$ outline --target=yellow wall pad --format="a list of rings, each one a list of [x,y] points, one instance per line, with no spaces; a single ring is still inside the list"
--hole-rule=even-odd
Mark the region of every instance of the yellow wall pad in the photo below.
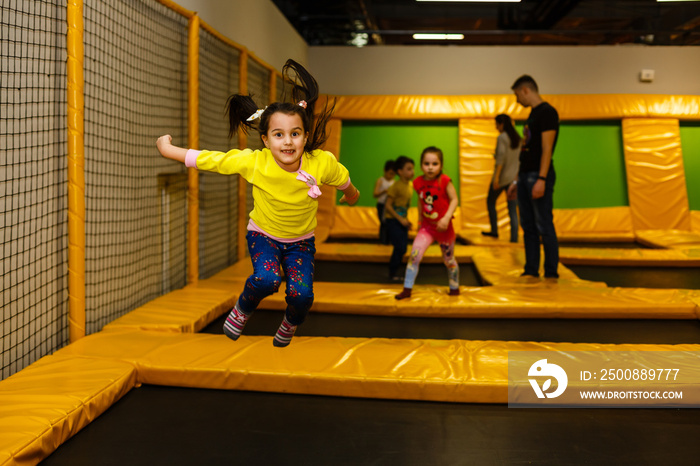
[[[479,96],[473,95],[454,96],[406,95],[385,95],[343,96],[337,97],[334,117],[339,119],[360,120],[437,120],[467,118],[479,118],[492,119],[501,112],[507,114],[516,120],[525,120],[530,110],[517,104],[513,94]],[[542,97],[556,108],[562,120],[609,119],[659,117],[676,118],[684,120],[700,120],[700,96],[692,95],[607,94],[565,95],[548,95]]]
[[[234,343],[223,335],[169,334],[157,332],[107,333],[92,335],[61,350],[66,355],[124,360],[136,366],[140,383],[159,385],[373,398],[485,403],[506,403],[508,351],[616,351],[648,350],[699,351],[700,345],[614,345],[485,341],[315,337],[295,337],[288,348],[274,348],[271,337],[243,336]]]
[[[336,238],[378,238],[379,234],[379,221],[377,217],[376,207],[353,206],[337,205],[334,210],[333,227],[332,225],[330,236]],[[418,224],[418,212],[416,207],[411,207],[408,212],[408,218],[412,225],[410,232],[411,236],[415,235]],[[453,221],[454,228],[457,233],[460,231],[461,213],[459,207],[455,213]]]
[[[197,332],[219,316],[233,307],[242,288],[232,286],[227,282],[222,283],[208,278],[189,285],[182,289],[171,292],[157,298],[141,306],[106,325],[104,330],[115,330],[123,327],[174,332]]]
[[[526,284],[540,281],[531,277],[521,277],[525,262],[525,256],[523,248],[484,248],[474,254],[472,259],[481,277],[487,284],[494,285]],[[580,279],[569,269],[559,263],[559,285],[607,286],[603,284]],[[540,275],[544,277],[543,263],[540,267]]]
[[[555,227],[560,238],[568,240],[591,241],[634,241],[634,235],[629,207],[610,207],[606,208],[574,209],[554,209]],[[378,238],[379,225],[375,207],[358,207],[336,206],[334,221],[330,237],[341,238]],[[486,229],[485,217],[473,225],[464,227],[460,224],[467,219],[458,207],[453,223],[459,236],[467,239],[474,244],[492,244],[494,239],[481,236],[481,231]],[[483,205],[472,214],[486,216],[485,194],[475,190],[472,196],[483,197]],[[411,208],[409,215],[413,225],[417,225],[417,208]],[[505,228],[501,233],[502,242],[507,242],[509,229]],[[471,199],[465,200],[463,194],[462,205]],[[480,201],[476,204],[481,205]]]
[[[639,243],[659,248],[692,249],[700,249],[700,232],[695,232],[680,230],[644,230],[635,232],[637,239]]]
[[[460,287],[461,295],[449,297],[447,286],[414,286],[412,298],[399,301],[393,298],[401,289],[401,284],[390,286],[378,284],[318,282],[314,283],[315,297],[312,312],[420,317],[507,318],[587,318],[696,319],[698,310],[693,298],[700,299],[700,291],[688,290],[627,288],[607,288],[598,283],[573,280],[554,281],[528,277],[509,285],[478,287]],[[262,301],[259,308],[273,310],[285,310],[285,292],[281,290]],[[222,285],[243,286],[244,281],[222,281]]]
[[[136,371],[134,366],[124,361],[53,355],[45,357],[10,377],[0,382],[0,464],[25,465],[35,465],[52,453],[55,449],[106,410],[136,385]]]
[[[627,118],[622,120],[622,132],[629,201],[632,217],[632,222],[635,230],[658,229],[673,229],[690,230],[690,215],[680,137],[679,121],[675,119],[635,119]]]
[[[317,244],[315,257],[317,261],[334,261],[384,263],[388,265],[390,257],[392,253],[393,247],[389,245],[377,244],[355,243],[323,243]],[[455,245],[454,255],[459,263],[471,263],[473,254],[482,249],[476,246]],[[423,263],[443,263],[441,251],[437,243],[428,247],[423,258]],[[404,259],[405,260],[410,252],[410,244],[409,249]]]
[[[700,267],[700,248],[696,249],[697,253],[693,255],[693,250],[675,249],[613,249],[561,247],[559,256],[560,262],[567,265],[599,265],[640,267],[644,266],[661,267]]]
[[[461,230],[483,230],[490,229],[486,204],[488,189],[493,175],[494,163],[493,154],[495,150],[498,133],[494,126],[493,119],[479,118],[468,119],[462,117],[459,121],[459,131],[458,142],[459,148],[460,208],[462,216],[461,221]],[[503,206],[499,209],[503,212]]]
[[[699,232],[700,234],[700,211],[691,211],[691,220],[692,230],[695,232]]]

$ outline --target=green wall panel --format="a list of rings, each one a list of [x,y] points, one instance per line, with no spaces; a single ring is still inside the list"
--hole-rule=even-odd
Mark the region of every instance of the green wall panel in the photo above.
[[[444,173],[452,178],[459,193],[458,172],[458,121],[442,122],[408,122],[344,121],[342,127],[340,161],[350,172],[351,179],[361,192],[359,206],[375,206],[376,201],[372,194],[377,179],[382,176],[385,162],[390,159],[394,160],[401,155],[410,156],[416,163],[416,177],[422,174],[419,165],[420,154],[425,147],[436,146],[442,150],[444,155]]]
[[[681,122],[680,129],[681,142],[689,204],[691,210],[696,210],[700,211],[700,123],[685,123]]]
[[[621,121],[605,121],[603,122],[562,122],[554,157],[554,164],[557,177],[554,196],[554,207],[567,209],[629,206],[628,202],[624,154],[621,131]],[[522,125],[518,124],[517,129],[522,135]]]

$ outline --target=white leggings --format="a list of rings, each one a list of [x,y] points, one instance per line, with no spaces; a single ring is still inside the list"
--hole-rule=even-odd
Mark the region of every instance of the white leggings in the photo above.
[[[421,261],[426,250],[434,241],[433,237],[426,229],[419,229],[413,244],[409,260],[407,265],[404,284],[404,288],[413,288],[418,272]],[[455,240],[450,241],[452,242],[439,243],[443,258],[444,263],[447,268],[449,286],[450,290],[459,288],[459,267],[454,255]]]

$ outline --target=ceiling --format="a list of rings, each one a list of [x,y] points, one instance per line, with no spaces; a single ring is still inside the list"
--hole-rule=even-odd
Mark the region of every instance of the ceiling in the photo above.
[[[605,45],[635,43],[654,45],[700,45],[700,1],[658,2],[654,0],[523,0],[519,3],[505,3],[485,2],[465,3],[404,0],[271,0],[279,9],[310,46],[415,45],[578,45]],[[414,40],[413,33],[462,33],[465,39],[454,41]]]

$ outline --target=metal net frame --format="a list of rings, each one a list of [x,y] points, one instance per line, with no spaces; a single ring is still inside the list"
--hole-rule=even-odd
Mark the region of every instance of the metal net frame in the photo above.
[[[194,131],[201,147],[223,150],[237,147],[238,137],[229,138],[224,106],[228,96],[248,87],[264,105],[269,101],[272,68],[249,54],[244,47],[229,41],[188,11],[167,0],[85,0],[80,3],[80,77],[71,76],[71,30],[70,11],[76,7],[63,0],[5,0],[0,7],[0,205],[0,231],[3,253],[0,268],[3,284],[0,312],[2,379],[85,334],[98,332],[104,325],[163,294],[182,287],[190,280],[209,277],[238,260],[245,253],[241,241],[241,225],[247,221],[240,178],[199,172],[197,186],[198,230],[187,219],[193,183],[185,166],[161,157],[154,145],[158,136],[171,133],[175,144],[186,147]],[[73,306],[69,290],[70,248],[82,247],[84,306]],[[189,109],[193,90],[188,80],[192,64],[188,62],[190,25],[197,24],[197,62],[200,68],[196,105]],[[84,198],[84,235],[70,232],[69,193],[73,188]],[[71,146],[72,82],[80,83],[80,144]],[[194,253],[187,243],[190,234],[200,240]],[[259,138],[251,135],[249,147],[262,148]],[[71,317],[76,310],[84,319],[84,328]],[[187,275],[193,262],[197,263],[198,276]],[[192,112],[197,113],[198,127],[190,125]],[[79,179],[68,175],[81,169]],[[247,203],[253,208],[249,188]],[[246,69],[238,69],[245,59]]]
[[[186,170],[182,165],[163,159],[155,148],[155,141],[162,134],[171,133],[175,144],[186,145],[187,123],[187,19],[160,4],[147,0],[114,1],[88,0],[84,3],[85,33],[85,219],[86,333],[99,331],[106,323],[163,294],[186,284]]]
[[[3,283],[0,310],[2,379],[43,356],[65,345],[68,339],[67,314],[68,304],[67,281],[68,236],[67,223],[67,133],[66,10],[64,1],[36,1],[6,0],[0,7],[0,237],[3,252],[0,268]]]
[[[228,138],[229,128],[228,121],[225,111],[225,104],[229,96],[239,92],[239,67],[240,51],[232,47],[208,31],[202,30],[199,43],[199,148],[224,151],[237,147],[237,137]],[[199,172],[199,277],[203,279],[209,277],[238,260],[238,183],[243,181],[237,176],[226,176],[205,172]]]

